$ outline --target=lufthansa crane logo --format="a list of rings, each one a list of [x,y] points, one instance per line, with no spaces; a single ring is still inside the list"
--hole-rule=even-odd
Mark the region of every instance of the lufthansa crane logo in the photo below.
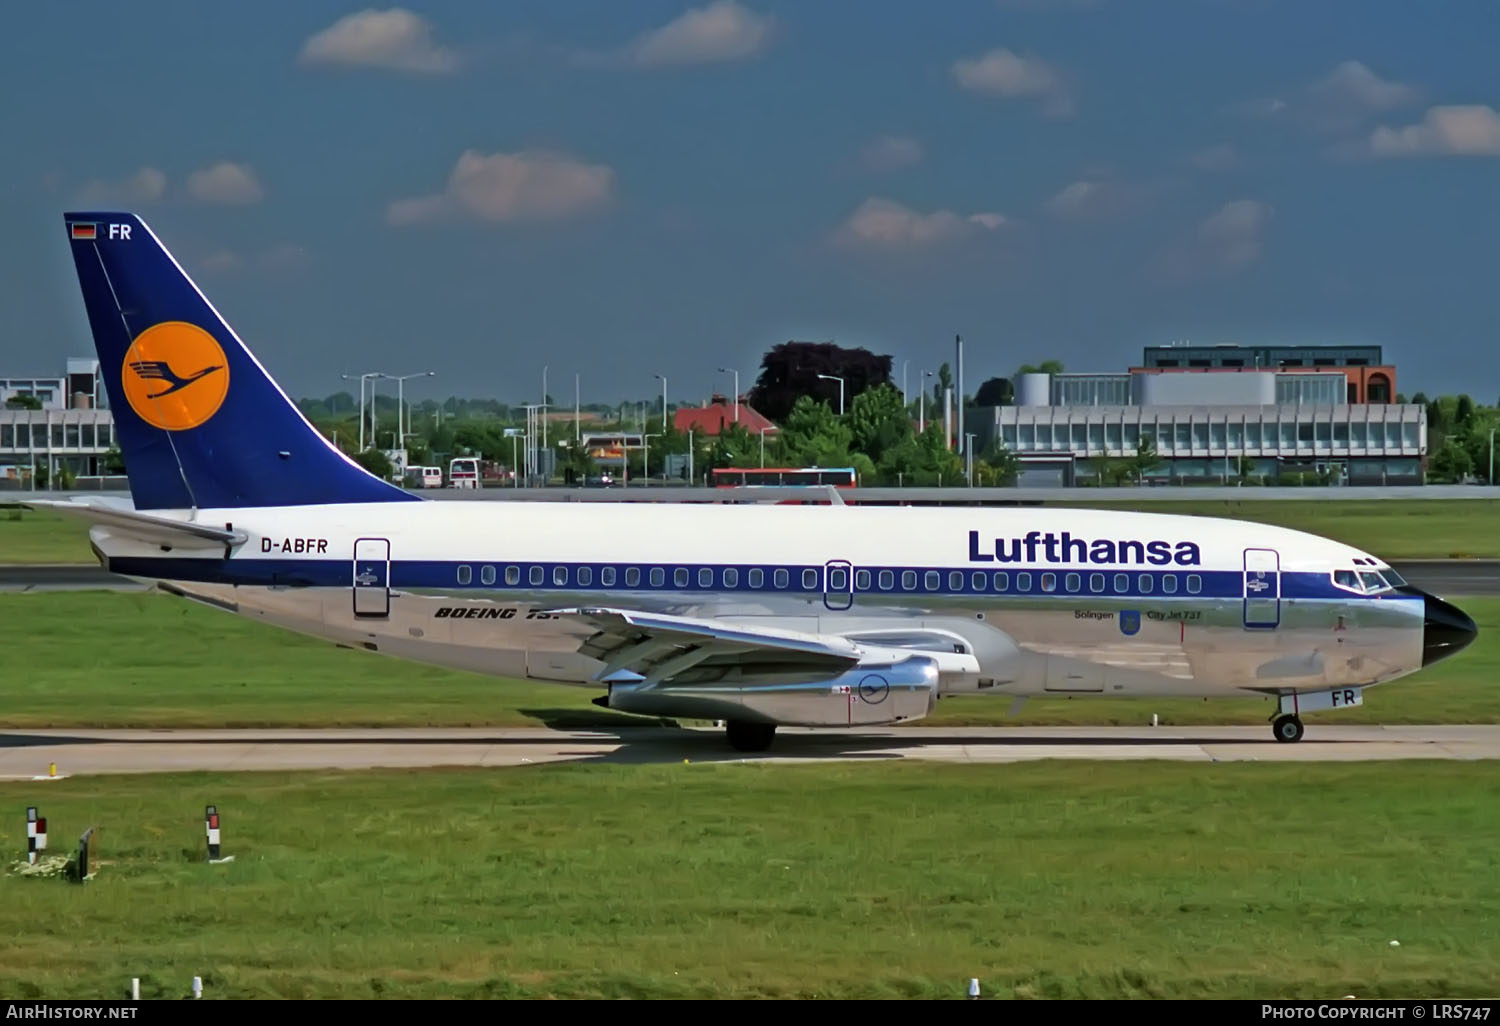
[[[155,324],[137,336],[127,352],[122,369],[123,391],[130,407],[143,420],[155,427],[170,431],[182,431],[198,427],[212,418],[222,405],[229,387],[229,372],[225,353],[217,341],[204,329],[180,320]]]

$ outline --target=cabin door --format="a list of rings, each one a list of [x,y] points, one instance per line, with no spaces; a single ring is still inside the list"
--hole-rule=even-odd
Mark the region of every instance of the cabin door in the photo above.
[[[846,561],[830,561],[825,565],[824,576],[824,605],[831,610],[847,610],[852,606],[853,584],[853,571],[850,563]]]
[[[390,543],[385,539],[364,538],[356,540],[354,550],[352,591],[354,616],[362,618],[388,618],[390,605],[389,585]]]
[[[1274,629],[1279,626],[1280,598],[1280,580],[1279,555],[1277,551],[1268,549],[1245,549],[1243,556],[1243,623],[1246,629]]]

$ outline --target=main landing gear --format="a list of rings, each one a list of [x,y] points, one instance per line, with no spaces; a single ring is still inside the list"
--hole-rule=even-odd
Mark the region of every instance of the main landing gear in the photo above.
[[[1277,716],[1273,723],[1273,733],[1278,742],[1288,743],[1300,741],[1303,736],[1304,730],[1303,724],[1299,717],[1289,714]]]
[[[734,749],[744,752],[760,752],[769,749],[774,739],[776,724],[769,724],[731,720],[726,723],[727,740]]]

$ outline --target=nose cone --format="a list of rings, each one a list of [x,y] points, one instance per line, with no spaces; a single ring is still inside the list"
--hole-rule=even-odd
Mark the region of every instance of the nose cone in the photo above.
[[[1425,613],[1423,655],[1423,667],[1455,654],[1469,645],[1477,636],[1477,628],[1472,618],[1453,605],[1432,595],[1424,593]]]

